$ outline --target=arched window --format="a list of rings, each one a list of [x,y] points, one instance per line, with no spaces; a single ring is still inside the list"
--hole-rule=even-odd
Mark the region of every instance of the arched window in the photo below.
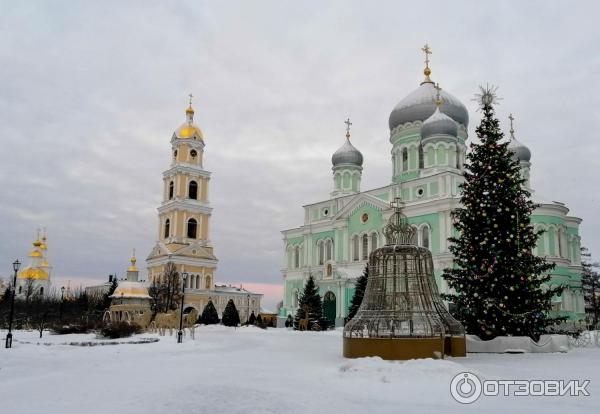
[[[168,238],[170,235],[170,221],[168,218],[165,220],[164,231],[164,238]]]
[[[326,269],[326,276],[331,277],[332,275],[332,267],[331,263],[328,263]]]
[[[417,246],[418,244],[418,230],[416,227],[412,226],[413,230],[413,233],[411,239],[411,245]]]
[[[300,258],[300,250],[299,246],[296,246],[294,249],[294,266],[295,268],[299,268]]]
[[[44,288],[42,287],[40,287],[39,294],[42,295],[44,294]]]
[[[404,172],[408,170],[408,150],[407,148],[403,148],[402,153],[402,171]]]
[[[172,180],[169,184],[169,199],[173,199],[174,193],[174,184]]]
[[[424,157],[423,148],[421,144],[419,144],[418,151],[419,163],[419,167],[420,169],[424,168]]]
[[[364,260],[368,259],[368,237],[365,233],[362,237],[362,259]]]
[[[333,245],[332,240],[327,240],[325,244],[325,253],[326,259],[327,261],[332,260],[332,255]]]
[[[359,239],[358,235],[355,235],[352,240],[353,254],[353,261],[358,261],[359,259]]]
[[[456,168],[459,169],[460,169],[460,149],[457,145],[456,152]]]
[[[198,187],[198,185],[196,181],[190,181],[188,190],[188,194],[190,199],[197,199]]]
[[[323,241],[319,241],[318,244],[318,263],[319,265],[323,265],[324,263],[324,245]]]
[[[371,236],[371,249],[372,251],[376,249],[377,249],[378,245],[378,237],[377,233],[372,233]]]
[[[193,218],[192,218],[188,220],[187,225],[187,237],[195,239],[197,236],[197,221]]]
[[[211,278],[212,277],[208,276],[207,275],[205,283],[205,287],[206,289],[210,289],[211,287]]]
[[[430,236],[429,231],[429,227],[427,226],[423,226],[421,230],[421,241],[422,247],[429,249],[429,240]]]

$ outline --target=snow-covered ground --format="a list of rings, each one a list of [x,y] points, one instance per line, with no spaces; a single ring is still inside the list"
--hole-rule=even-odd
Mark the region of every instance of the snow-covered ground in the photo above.
[[[177,344],[175,337],[144,334],[126,339],[161,338],[156,343],[82,347],[61,344],[72,342],[96,341],[94,335],[51,335],[46,332],[40,341],[37,332],[15,331],[13,349],[0,348],[0,412],[22,414],[162,413],[246,413],[329,413],[438,413],[461,412],[494,413],[591,413],[600,410],[600,348],[574,349],[568,353],[513,355],[472,354],[465,358],[392,362],[369,358],[351,360],[343,358],[341,331],[318,333],[301,333],[283,329],[231,328],[213,326],[197,328],[195,341],[187,338],[183,344]],[[450,380],[461,371],[472,372],[486,379],[590,379],[589,397],[482,397],[473,404],[463,405],[453,400],[450,394]],[[3,347],[6,331],[0,331]]]

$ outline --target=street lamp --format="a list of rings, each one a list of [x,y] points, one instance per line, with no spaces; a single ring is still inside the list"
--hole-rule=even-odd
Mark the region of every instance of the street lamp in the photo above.
[[[13,283],[12,296],[10,313],[9,322],[9,330],[6,339],[5,348],[12,348],[12,326],[14,311],[14,306],[16,289],[16,285],[17,273],[20,267],[20,263],[18,259],[13,263],[14,274]]]
[[[178,343],[182,343],[183,333],[183,311],[184,303],[185,287],[187,280],[188,276],[188,272],[183,272],[182,275],[182,295],[181,300],[180,319],[179,330],[177,335],[178,337],[177,341]]]
[[[247,297],[248,301],[247,316],[247,325],[249,325],[250,308],[250,294],[248,294]]]
[[[64,297],[65,287],[61,287],[61,301],[59,311],[59,320],[62,321],[63,305],[64,301]]]

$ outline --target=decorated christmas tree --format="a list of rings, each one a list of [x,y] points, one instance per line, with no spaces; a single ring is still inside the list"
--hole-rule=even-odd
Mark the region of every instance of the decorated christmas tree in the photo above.
[[[471,143],[465,168],[461,199],[462,207],[453,211],[452,215],[457,234],[449,239],[451,243],[450,250],[454,256],[454,266],[444,270],[443,276],[454,293],[442,295],[454,305],[454,314],[464,325],[468,333],[477,335],[483,339],[490,339],[499,336],[529,336],[536,339],[551,325],[561,322],[565,318],[554,318],[549,315],[552,296],[560,294],[562,287],[547,285],[551,277],[547,272],[555,267],[543,258],[535,256],[532,251],[541,232],[536,232],[531,224],[530,217],[536,206],[530,199],[530,194],[523,186],[525,180],[520,177],[519,165],[508,148],[508,142],[502,142],[503,136],[494,112],[495,88],[481,87],[481,93],[478,97],[483,117],[476,131],[480,143]]]
[[[368,265],[366,265],[362,275],[356,279],[355,291],[349,309],[348,320],[352,319],[358,310],[362,302],[365,291],[367,285],[368,277]]]
[[[294,319],[294,329],[300,329],[300,321],[308,317],[308,330],[319,329],[326,329],[327,325],[327,321],[323,318],[322,301],[312,275],[308,279],[299,300],[299,306]]]

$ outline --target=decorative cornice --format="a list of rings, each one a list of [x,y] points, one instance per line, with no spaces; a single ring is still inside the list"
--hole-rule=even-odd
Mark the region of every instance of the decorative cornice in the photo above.
[[[182,199],[176,198],[170,200],[164,201],[157,209],[159,213],[164,213],[172,211],[186,211],[194,213],[205,214],[210,215],[213,209],[209,204],[210,203],[197,200],[189,199]]]
[[[201,167],[192,164],[186,163],[176,163],[167,170],[163,172],[163,178],[167,178],[179,174],[187,174],[200,177],[207,178],[211,177],[211,172],[205,170]]]

